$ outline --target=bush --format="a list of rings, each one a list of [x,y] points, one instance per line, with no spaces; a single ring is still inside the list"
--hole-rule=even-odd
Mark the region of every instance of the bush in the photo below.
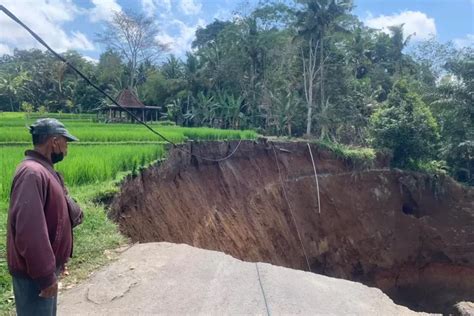
[[[410,168],[418,162],[425,162],[431,160],[436,152],[438,144],[439,138],[438,126],[430,110],[417,94],[410,91],[406,81],[402,80],[395,83],[391,93],[389,94],[387,102],[374,112],[370,119],[370,129],[371,141],[374,147],[379,148],[389,148],[393,153],[392,164],[397,167]]]
[[[357,147],[353,147],[338,143],[331,142],[326,140],[320,140],[315,143],[319,146],[334,153],[338,157],[350,161],[355,165],[363,167],[368,167],[372,166],[376,158],[376,152],[371,148]]]
[[[163,126],[176,126],[176,123],[174,121],[166,120],[161,120],[163,121],[158,121],[157,124]]]
[[[432,160],[432,161],[417,162],[413,167],[413,169],[425,172],[431,174],[443,174],[443,175],[447,174],[447,170],[448,168],[445,161]]]

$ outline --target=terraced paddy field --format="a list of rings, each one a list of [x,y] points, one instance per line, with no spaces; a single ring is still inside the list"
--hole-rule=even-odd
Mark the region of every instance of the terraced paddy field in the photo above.
[[[64,281],[65,286],[87,276],[90,272],[110,259],[112,250],[127,242],[118,231],[116,225],[108,220],[104,207],[100,201],[115,191],[118,183],[128,174],[134,173],[139,169],[159,159],[165,158],[169,147],[165,142],[142,126],[137,124],[107,124],[94,121],[94,115],[55,114],[32,114],[27,116],[23,113],[0,113],[0,314],[11,312],[13,302],[10,277],[6,265],[5,239],[8,203],[11,181],[17,164],[22,160],[25,150],[31,148],[31,138],[27,127],[40,117],[54,117],[60,119],[72,134],[79,138],[80,142],[70,144],[67,157],[55,167],[61,172],[72,196],[76,198],[83,207],[86,219],[83,225],[75,229],[75,254],[69,266],[71,273]],[[187,128],[161,123],[152,123],[151,126],[173,142],[180,143],[190,140],[216,140],[255,139],[258,135],[253,131],[223,130],[207,128]]]

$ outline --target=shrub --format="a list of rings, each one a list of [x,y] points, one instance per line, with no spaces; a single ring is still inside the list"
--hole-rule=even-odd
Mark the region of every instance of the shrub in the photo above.
[[[354,147],[338,143],[331,142],[327,140],[320,140],[315,143],[319,146],[334,153],[338,157],[350,161],[355,165],[363,167],[368,167],[372,165],[375,160],[376,156],[375,151],[371,148],[358,147]]]
[[[438,126],[430,110],[417,94],[410,91],[406,82],[402,80],[395,83],[392,92],[389,94],[387,102],[374,112],[370,119],[370,132],[372,144],[376,148],[389,148],[393,153],[393,157],[392,162],[394,166],[408,168],[412,167],[419,161],[429,161],[435,154],[439,139]]]

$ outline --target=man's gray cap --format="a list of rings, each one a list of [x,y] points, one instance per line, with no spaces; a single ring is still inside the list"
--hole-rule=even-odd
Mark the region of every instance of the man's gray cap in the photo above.
[[[63,123],[56,119],[52,118],[45,118],[43,119],[39,119],[34,123],[30,127],[30,133],[33,135],[60,135],[66,137],[70,141],[76,141],[80,140],[68,132]]]

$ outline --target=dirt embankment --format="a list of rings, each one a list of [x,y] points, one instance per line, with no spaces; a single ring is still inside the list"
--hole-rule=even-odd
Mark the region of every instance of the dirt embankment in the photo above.
[[[423,174],[386,169],[381,158],[371,170],[361,170],[357,166],[313,145],[312,149],[318,174],[321,211],[319,212],[315,177],[309,152],[306,143],[274,143],[245,141],[233,157],[220,163],[206,162],[176,150],[172,151],[168,160],[159,166],[152,166],[136,177],[125,182],[118,197],[113,201],[110,214],[118,222],[123,233],[140,242],[165,241],[221,251],[246,261],[262,261],[293,268],[307,270],[325,275],[358,281],[381,288],[398,303],[419,311],[434,312],[447,312],[457,301],[474,301],[474,189],[461,186],[448,177],[431,177]],[[187,144],[187,149],[204,156],[224,157],[238,142]]]

